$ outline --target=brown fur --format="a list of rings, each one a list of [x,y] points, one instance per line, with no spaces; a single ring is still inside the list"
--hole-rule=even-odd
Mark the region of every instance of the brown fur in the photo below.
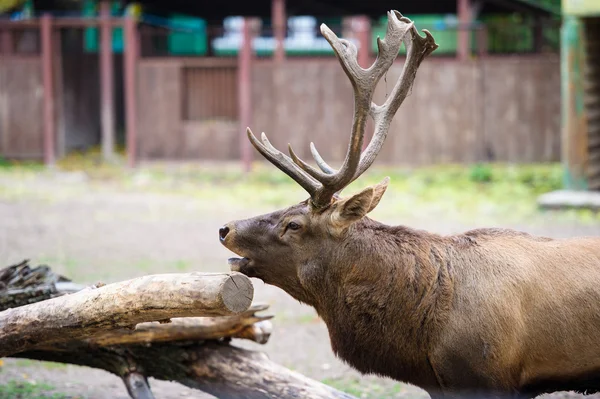
[[[230,232],[221,240],[226,247],[250,260],[232,268],[281,288],[297,299],[314,307],[327,325],[333,350],[338,356],[363,373],[375,373],[420,386],[435,396],[457,396],[472,394],[478,396],[533,395],[557,390],[600,391],[600,237],[556,240],[504,229],[480,229],[453,236],[442,236],[401,226],[387,226],[364,216],[380,201],[388,181],[346,199],[337,199],[325,210],[312,210],[308,201],[277,212],[227,224]],[[291,220],[301,227],[297,231],[287,228]]]

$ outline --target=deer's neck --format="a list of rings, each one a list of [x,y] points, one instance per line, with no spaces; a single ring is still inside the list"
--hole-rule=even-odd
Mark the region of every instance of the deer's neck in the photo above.
[[[325,270],[326,276],[317,284],[322,291],[314,305],[328,326],[333,348],[340,356],[363,372],[389,373],[391,369],[398,374],[390,377],[421,384],[433,384],[436,380],[430,375],[411,375],[417,370],[430,370],[427,360],[428,341],[434,338],[451,303],[453,290],[453,280],[450,268],[449,249],[443,237],[403,227],[390,227],[368,219],[356,226],[346,241],[341,244],[330,259],[331,264],[319,269]]]

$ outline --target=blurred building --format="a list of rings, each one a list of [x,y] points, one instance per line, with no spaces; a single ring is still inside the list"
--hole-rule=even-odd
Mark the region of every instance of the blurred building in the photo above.
[[[126,147],[130,161],[163,159],[222,160],[250,159],[252,155],[243,132],[246,125],[267,133],[276,146],[292,142],[301,155],[307,155],[309,141],[315,141],[329,159],[340,160],[345,153],[352,116],[351,88],[317,26],[324,22],[339,35],[357,43],[360,64],[366,66],[374,60],[376,37],[385,35],[385,11],[397,7],[421,29],[430,29],[440,47],[420,68],[415,87],[396,116],[387,143],[377,162],[394,164],[466,163],[483,161],[514,162],[558,161],[560,157],[560,6],[557,0],[424,0],[401,3],[384,0],[256,1],[229,1],[226,6],[208,6],[204,3],[183,0],[113,1],[77,0],[14,1],[0,25],[0,156],[14,158],[42,158],[49,162],[67,153],[100,145],[108,159],[118,145]],[[403,50],[374,97],[378,102],[385,98],[398,76],[403,60]]]

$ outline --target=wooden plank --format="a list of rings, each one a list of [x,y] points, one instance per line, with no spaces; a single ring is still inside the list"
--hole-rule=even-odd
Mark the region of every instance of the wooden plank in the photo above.
[[[181,125],[181,118],[182,114],[181,107],[181,65],[174,63],[163,65],[151,65],[140,63],[138,71],[139,85],[138,89],[139,127],[139,154],[141,159],[156,158],[164,158],[177,159],[183,154],[182,150],[184,143]]]
[[[588,84],[587,88],[584,92],[584,105],[586,110],[588,133],[588,149],[590,166],[588,170],[588,188],[591,190],[600,190],[600,67],[599,63],[600,57],[600,18],[585,18],[586,50],[585,79],[593,84]]]
[[[62,95],[61,106],[64,111],[61,119],[64,126],[65,151],[83,150],[99,143],[101,131],[100,120],[100,106],[99,63],[97,54],[88,54],[66,53],[62,60]]]
[[[491,150],[496,160],[511,162],[533,162],[556,161],[559,154],[554,152],[546,154],[542,150],[545,146],[546,136],[557,136],[559,131],[559,105],[560,97],[556,95],[559,91],[559,59],[553,58],[523,61],[518,59],[508,59],[503,63],[487,60],[483,61],[485,70],[486,120],[485,128],[491,144]]]
[[[43,153],[43,89],[41,71],[41,63],[39,58],[4,58],[0,63],[0,73],[2,80],[0,119],[2,120],[2,154],[9,154],[18,157],[22,154],[30,155],[35,154],[34,158],[40,158]]]

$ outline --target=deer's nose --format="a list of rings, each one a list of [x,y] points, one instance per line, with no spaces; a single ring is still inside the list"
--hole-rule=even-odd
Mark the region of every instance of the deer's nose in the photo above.
[[[219,229],[219,236],[221,241],[223,241],[229,232],[230,231],[229,227],[225,226],[224,226]]]

